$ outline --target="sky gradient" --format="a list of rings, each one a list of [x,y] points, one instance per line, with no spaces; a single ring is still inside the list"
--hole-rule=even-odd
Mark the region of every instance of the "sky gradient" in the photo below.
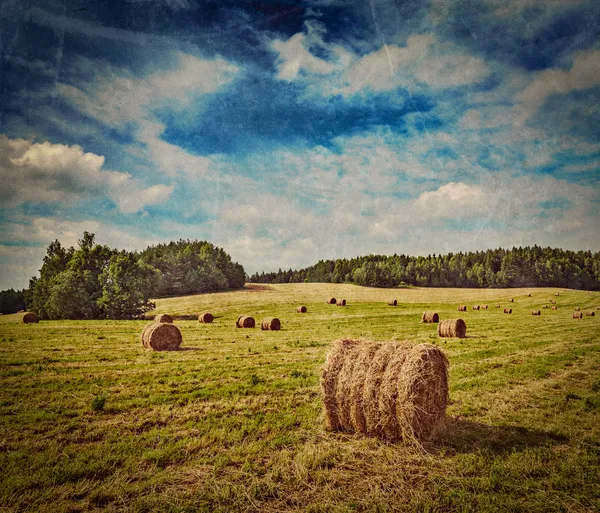
[[[54,238],[73,246],[84,230],[96,233],[98,243],[131,250],[182,238],[205,239],[222,247],[249,272],[305,267],[323,259],[375,253],[420,255],[533,244],[600,251],[600,4],[595,0],[342,1],[338,0],[275,1],[111,0],[96,3],[79,0],[1,0],[0,15],[0,289],[24,287],[39,268],[47,246]]]

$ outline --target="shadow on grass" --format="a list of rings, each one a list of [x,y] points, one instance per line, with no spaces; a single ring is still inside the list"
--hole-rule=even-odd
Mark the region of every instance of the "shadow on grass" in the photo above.
[[[188,346],[184,346],[186,347],[180,347],[174,352],[181,351],[199,351],[203,349],[199,347]]]
[[[449,417],[432,447],[433,450],[445,451],[451,454],[470,453],[481,451],[488,451],[495,454],[501,454],[532,447],[541,447],[549,445],[563,444],[568,442],[568,438],[560,434],[538,430],[533,430],[518,426],[493,426],[454,417]]]

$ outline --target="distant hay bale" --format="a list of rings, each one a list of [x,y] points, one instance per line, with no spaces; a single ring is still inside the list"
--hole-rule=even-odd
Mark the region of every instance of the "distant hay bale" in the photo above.
[[[579,312],[573,312],[573,318],[576,319],[582,319],[583,317],[583,313]]]
[[[297,312],[300,313],[306,313],[307,311],[307,307],[305,306],[301,306],[297,307]]]
[[[541,310],[533,310],[532,313],[532,315],[536,316],[540,316],[541,314]]]
[[[32,323],[36,323],[40,322],[38,317],[35,313],[31,312],[28,312],[24,314],[22,318],[22,322],[27,324]]]
[[[336,304],[338,305],[336,306],[346,306],[346,300],[344,299],[340,300],[338,300]]]
[[[501,305],[497,304],[499,305],[495,305],[495,308],[501,308]]]
[[[235,325],[239,328],[254,328],[255,326],[255,320],[253,317],[249,316],[240,316],[237,321]]]
[[[353,340],[337,340],[327,355],[320,382],[324,405],[326,427],[331,430],[359,433],[392,441],[410,441],[427,439],[435,433],[435,429],[444,418],[448,400],[448,359],[438,347],[428,344],[413,345],[407,342],[394,342],[382,343]]]
[[[546,309],[548,308],[548,305],[544,305],[543,308]]]
[[[580,311],[580,307],[575,307],[574,310],[575,312],[579,312]]]
[[[505,314],[512,314],[512,308],[505,308],[504,311]]]
[[[488,309],[488,305],[487,304],[485,305],[481,305],[481,307],[480,305],[481,309],[486,310]]]
[[[554,300],[550,300],[551,305],[552,304],[556,304],[556,301]]]
[[[511,298],[510,297],[509,302],[514,302],[514,300],[515,299]]]
[[[558,308],[558,306],[552,306],[551,310],[552,309],[553,310],[557,310]]]
[[[439,314],[436,312],[427,311],[422,314],[421,322],[426,323],[438,323],[439,321]]]
[[[159,314],[154,317],[154,323],[173,323],[173,319],[170,315],[166,314]]]
[[[391,306],[397,306],[397,300],[395,299],[391,299],[393,300],[388,301],[388,305]]]
[[[595,312],[593,311],[589,311],[584,314],[587,316],[591,316],[591,317],[595,316]]]
[[[557,296],[561,295],[558,293],[553,294],[556,296]]]
[[[466,335],[466,331],[467,329],[465,321],[462,319],[447,319],[439,322],[438,327],[438,336],[446,338],[464,338]]]
[[[332,304],[333,305],[337,303],[336,298],[332,297],[327,300],[328,305],[329,304]]]
[[[198,320],[202,323],[212,323],[214,319],[213,315],[211,313],[207,312],[206,312],[199,315]]]
[[[141,338],[142,344],[145,348],[157,351],[173,350],[177,350],[180,346],[182,342],[182,336],[178,327],[170,323],[152,323],[154,324],[147,325],[142,332]]]
[[[271,331],[280,330],[281,328],[281,323],[279,319],[277,318],[266,318],[261,321],[261,330],[273,330]]]
[[[527,296],[530,297],[532,296],[531,293],[528,293]]]
[[[465,305],[460,305],[462,306],[458,306],[458,311],[461,312],[466,312],[467,310],[467,306]]]
[[[475,310],[480,310],[480,305],[473,305],[472,309]]]

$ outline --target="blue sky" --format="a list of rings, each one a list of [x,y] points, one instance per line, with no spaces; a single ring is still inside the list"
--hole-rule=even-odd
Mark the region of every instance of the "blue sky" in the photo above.
[[[152,243],[187,238],[206,239],[224,248],[250,272],[310,265],[320,259],[372,253],[428,254],[533,244],[600,251],[600,4],[594,0],[344,1],[340,0],[272,1],[129,0],[94,2],[75,0],[3,0],[0,9],[0,288],[22,287],[36,274],[48,244],[55,239],[74,246],[84,229],[96,233],[98,241],[118,248],[141,249]]]

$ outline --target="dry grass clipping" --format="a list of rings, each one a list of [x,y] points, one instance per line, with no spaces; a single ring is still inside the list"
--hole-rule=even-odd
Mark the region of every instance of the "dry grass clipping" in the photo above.
[[[504,311],[505,314],[512,314],[512,308],[505,308]]]
[[[388,305],[391,306],[397,306],[397,300],[395,299],[391,299],[393,300],[388,301]]]
[[[199,315],[198,320],[202,323],[212,323],[214,319],[213,315],[211,313],[207,312],[206,312]]]
[[[541,314],[541,310],[533,310],[532,313],[533,316],[540,316]]]
[[[279,319],[277,318],[266,318],[261,321],[261,330],[280,330],[281,328],[281,323]]]
[[[141,338],[142,344],[145,348],[157,351],[172,350],[177,350],[180,346],[182,342],[182,336],[178,327],[170,323],[154,323],[145,327],[142,333]]]
[[[22,322],[27,324],[32,323],[37,323],[39,322],[39,318],[36,314],[32,312],[29,312],[24,314],[22,318]]]
[[[173,323],[173,319],[170,315],[166,314],[158,314],[160,315],[156,315],[154,319],[154,323]]]
[[[249,316],[240,316],[236,322],[236,327],[241,328],[254,328],[255,326],[255,320],[253,317]]]
[[[336,298],[332,297],[327,300],[327,304],[335,304],[337,303]]]
[[[467,306],[465,305],[460,305],[462,306],[458,306],[458,311],[461,312],[466,312],[467,310]]]
[[[579,312],[574,312],[572,317],[574,318],[572,319],[582,319],[583,317],[583,313]]]
[[[464,338],[466,334],[467,327],[465,321],[462,319],[449,319],[440,321],[438,325],[438,336],[446,338]]]
[[[297,307],[297,312],[300,313],[306,313],[307,311],[307,307],[305,306],[301,306]]]
[[[444,417],[448,399],[448,361],[440,349],[430,344],[413,345],[407,342],[396,342],[382,343],[352,340],[340,340],[335,342],[328,354],[321,376],[321,388],[323,396],[327,429],[363,434],[393,441],[403,440],[408,441],[426,439],[434,433],[435,428]]]
[[[427,311],[422,314],[421,322],[426,323],[438,323],[439,321],[439,315],[437,312],[433,312]]]

